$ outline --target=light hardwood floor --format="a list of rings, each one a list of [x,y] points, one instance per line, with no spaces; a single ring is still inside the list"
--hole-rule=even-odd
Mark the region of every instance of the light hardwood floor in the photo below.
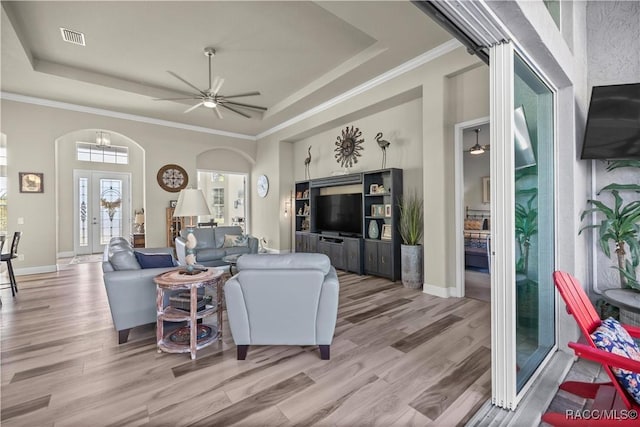
[[[379,278],[340,273],[340,306],[330,361],[321,361],[316,347],[279,346],[251,347],[246,361],[237,361],[233,341],[227,325],[223,342],[200,351],[195,362],[183,354],[157,353],[153,326],[133,329],[128,344],[117,346],[117,334],[113,328],[99,263],[66,265],[57,273],[18,277],[20,293],[12,300],[10,291],[2,290],[1,325],[1,422],[3,426],[191,425],[206,426],[306,426],[451,426],[463,424],[490,396],[490,304],[472,299],[439,299]]]

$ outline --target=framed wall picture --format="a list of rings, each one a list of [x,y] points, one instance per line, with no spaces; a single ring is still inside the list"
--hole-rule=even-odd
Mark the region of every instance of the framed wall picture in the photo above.
[[[392,215],[392,205],[390,204],[385,204],[384,209],[384,216],[387,217],[391,217]]]
[[[482,202],[486,204],[490,203],[490,177],[482,177]]]
[[[369,194],[376,194],[378,191],[378,184],[371,184],[370,187]]]
[[[384,211],[385,205],[379,204],[374,204],[372,205],[371,206],[371,216],[376,217],[383,217],[384,215]]]
[[[392,238],[392,228],[391,224],[383,224],[382,227],[381,240],[391,240]]]
[[[177,204],[177,200],[170,200],[169,205],[172,208],[176,208]]]
[[[43,180],[43,173],[25,172],[19,172],[19,176],[20,190],[21,193],[44,193]]]

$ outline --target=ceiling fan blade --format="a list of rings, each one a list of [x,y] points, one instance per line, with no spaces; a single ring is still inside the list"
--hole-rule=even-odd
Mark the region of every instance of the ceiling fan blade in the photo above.
[[[234,102],[230,101],[225,101],[222,103],[227,104],[229,104],[241,107],[253,109],[258,110],[265,111],[268,109],[264,107],[247,104]]]
[[[151,100],[158,101],[167,101],[184,100],[201,99],[201,97],[197,97],[193,96],[195,97],[174,98],[159,98],[153,99]]]
[[[204,103],[205,102],[201,102],[191,107],[184,111],[184,113],[188,113],[203,105]]]
[[[251,96],[255,96],[260,95],[260,92],[256,91],[252,91],[254,92],[249,92],[240,94],[230,95],[225,95],[224,98],[226,99],[231,98],[242,97]]]
[[[217,87],[218,82],[220,78],[219,76],[216,76],[213,80],[212,82],[210,77],[210,85],[207,91],[209,93],[214,93],[213,90],[216,85]]]
[[[217,94],[221,88],[225,80],[223,79],[225,78],[216,77],[212,88],[212,92],[214,95],[218,95]]]
[[[246,118],[250,118],[252,117],[238,110],[228,106],[224,104],[218,104],[218,106],[220,106],[229,110]]]
[[[213,109],[215,113],[219,119],[223,119],[222,113],[219,110],[217,106],[213,108]]]
[[[207,94],[203,92],[198,88],[197,87],[181,77],[175,73],[171,71],[166,71],[170,74],[181,81],[189,86],[204,96]]]

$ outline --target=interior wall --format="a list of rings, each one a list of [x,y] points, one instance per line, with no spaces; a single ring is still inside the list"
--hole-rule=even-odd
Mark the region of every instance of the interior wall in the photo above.
[[[360,145],[363,149],[357,163],[349,169],[349,173],[363,172],[382,168],[382,151],[374,138],[379,131],[383,133],[382,139],[390,141],[390,145],[387,149],[386,167],[404,168],[405,190],[415,190],[422,193],[422,99],[416,99],[406,103],[352,122],[342,125],[303,139],[294,143],[294,176],[296,181],[305,179],[305,172],[304,161],[308,154],[308,148],[311,147],[310,175],[312,179],[330,176],[337,173],[342,173],[344,169],[340,165],[335,158],[336,141],[346,127],[353,126],[360,129],[364,142]]]
[[[289,189],[280,185],[281,164],[280,160],[281,142],[273,140],[262,141],[257,144],[257,158],[248,185],[251,202],[251,219],[252,234],[256,237],[266,239],[266,248],[279,250],[281,246],[281,228],[286,226],[280,217],[282,192]],[[265,197],[258,197],[256,189],[257,179],[262,174],[266,175],[269,181],[269,191]],[[282,167],[290,171],[290,163]],[[275,223],[279,223],[279,227],[275,227]]]
[[[458,48],[396,78],[390,80],[275,133],[261,137],[258,141],[258,159],[256,164],[265,169],[272,161],[271,172],[276,173],[279,169],[278,163],[287,155],[275,156],[269,150],[278,148],[278,142],[294,142],[293,168],[282,167],[279,179],[283,185],[289,176],[288,183],[280,189],[281,200],[252,197],[262,207],[254,206],[252,212],[260,212],[261,218],[256,218],[256,236],[269,235],[271,231],[268,215],[277,215],[282,207],[283,197],[291,192],[293,181],[304,178],[304,161],[309,142],[313,140],[311,177],[341,169],[333,159],[331,148],[340,130],[348,124],[360,127],[367,145],[360,168],[379,168],[382,155],[372,139],[379,130],[392,144],[388,153],[387,166],[406,167],[393,155],[404,155],[407,162],[422,163],[422,175],[416,170],[405,175],[404,188],[422,188],[425,205],[425,284],[425,291],[445,296],[449,294],[446,288],[454,286],[454,265],[447,258],[454,258],[453,177],[453,125],[460,121],[489,115],[488,70],[482,71],[476,69],[480,63],[477,58],[468,54],[464,48]],[[418,140],[422,148],[421,152],[401,145],[415,140],[406,136],[420,128]],[[283,232],[277,249],[290,249],[290,233],[285,240]],[[414,124],[406,127],[395,125],[394,120]],[[283,226],[281,221],[281,230],[290,230],[290,222]],[[409,117],[398,116],[399,112],[405,113]],[[417,115],[418,121],[410,121]],[[374,124],[373,116],[379,118]],[[399,140],[392,139],[396,134]]]
[[[474,155],[467,152],[472,146],[476,144],[476,134],[473,128],[463,130],[463,147],[464,151],[463,156],[464,190],[464,206],[474,209],[488,210],[490,206],[489,203],[483,203],[483,185],[482,178],[490,176],[490,160],[489,151],[478,155]],[[489,136],[489,124],[476,127],[482,130],[478,135],[478,142],[481,146],[488,145],[490,140]]]
[[[439,161],[444,192],[447,196],[444,202],[446,216],[442,221],[443,226],[441,246],[431,246],[431,256],[435,256],[440,251],[444,251],[442,278],[440,278],[450,290],[446,295],[453,294],[456,284],[456,262],[457,250],[461,249],[456,247],[455,200],[455,172],[454,168],[455,126],[458,123],[489,116],[490,112],[489,85],[489,67],[479,61],[472,67],[462,70],[447,77],[444,82],[445,91],[443,99],[444,109],[443,125],[444,131],[443,139],[444,157]],[[435,169],[437,161],[425,155],[425,169]],[[428,166],[427,158],[433,162],[432,167]],[[489,132],[485,132],[481,137],[486,137]]]
[[[136,141],[145,151],[145,167],[143,177],[147,183],[144,203],[146,218],[146,247],[162,247],[166,245],[165,210],[171,200],[177,199],[177,194],[164,191],[157,183],[156,174],[163,165],[173,163],[182,166],[189,175],[190,185],[196,185],[196,159],[199,154],[216,147],[224,147],[241,152],[249,159],[254,159],[256,155],[255,141],[203,133],[135,121],[12,101],[2,99],[1,104],[1,116],[3,131],[7,136],[7,149],[10,162],[8,169],[9,182],[8,191],[10,202],[8,220],[9,232],[24,231],[19,251],[25,254],[25,261],[15,261],[15,267],[19,273],[31,273],[56,270],[56,264],[58,220],[55,215],[56,209],[56,196],[53,185],[56,178],[54,140],[79,129],[108,129]],[[43,172],[45,181],[45,191],[41,194],[19,193],[17,179],[19,171]],[[24,225],[16,224],[19,217],[24,218]],[[71,216],[70,212],[61,211],[60,215]]]
[[[131,219],[134,212],[144,207],[144,187],[143,183],[144,165],[144,152],[139,145],[129,139],[107,129],[102,130],[111,134],[111,146],[126,146],[129,151],[129,164],[118,164],[100,163],[77,160],[76,149],[76,142],[95,142],[96,129],[74,131],[61,137],[57,141],[57,184],[58,220],[59,233],[57,253],[69,253],[74,251],[74,193],[73,170],[89,170],[127,173],[131,173]],[[124,235],[128,236],[130,224],[125,224]]]

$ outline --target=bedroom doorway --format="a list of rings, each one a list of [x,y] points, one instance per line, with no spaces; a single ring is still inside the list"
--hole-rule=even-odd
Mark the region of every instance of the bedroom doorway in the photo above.
[[[490,243],[491,216],[490,185],[490,131],[489,118],[485,117],[457,124],[455,128],[457,217],[458,251],[457,261],[458,279],[457,283],[458,295],[490,302],[491,298]]]

